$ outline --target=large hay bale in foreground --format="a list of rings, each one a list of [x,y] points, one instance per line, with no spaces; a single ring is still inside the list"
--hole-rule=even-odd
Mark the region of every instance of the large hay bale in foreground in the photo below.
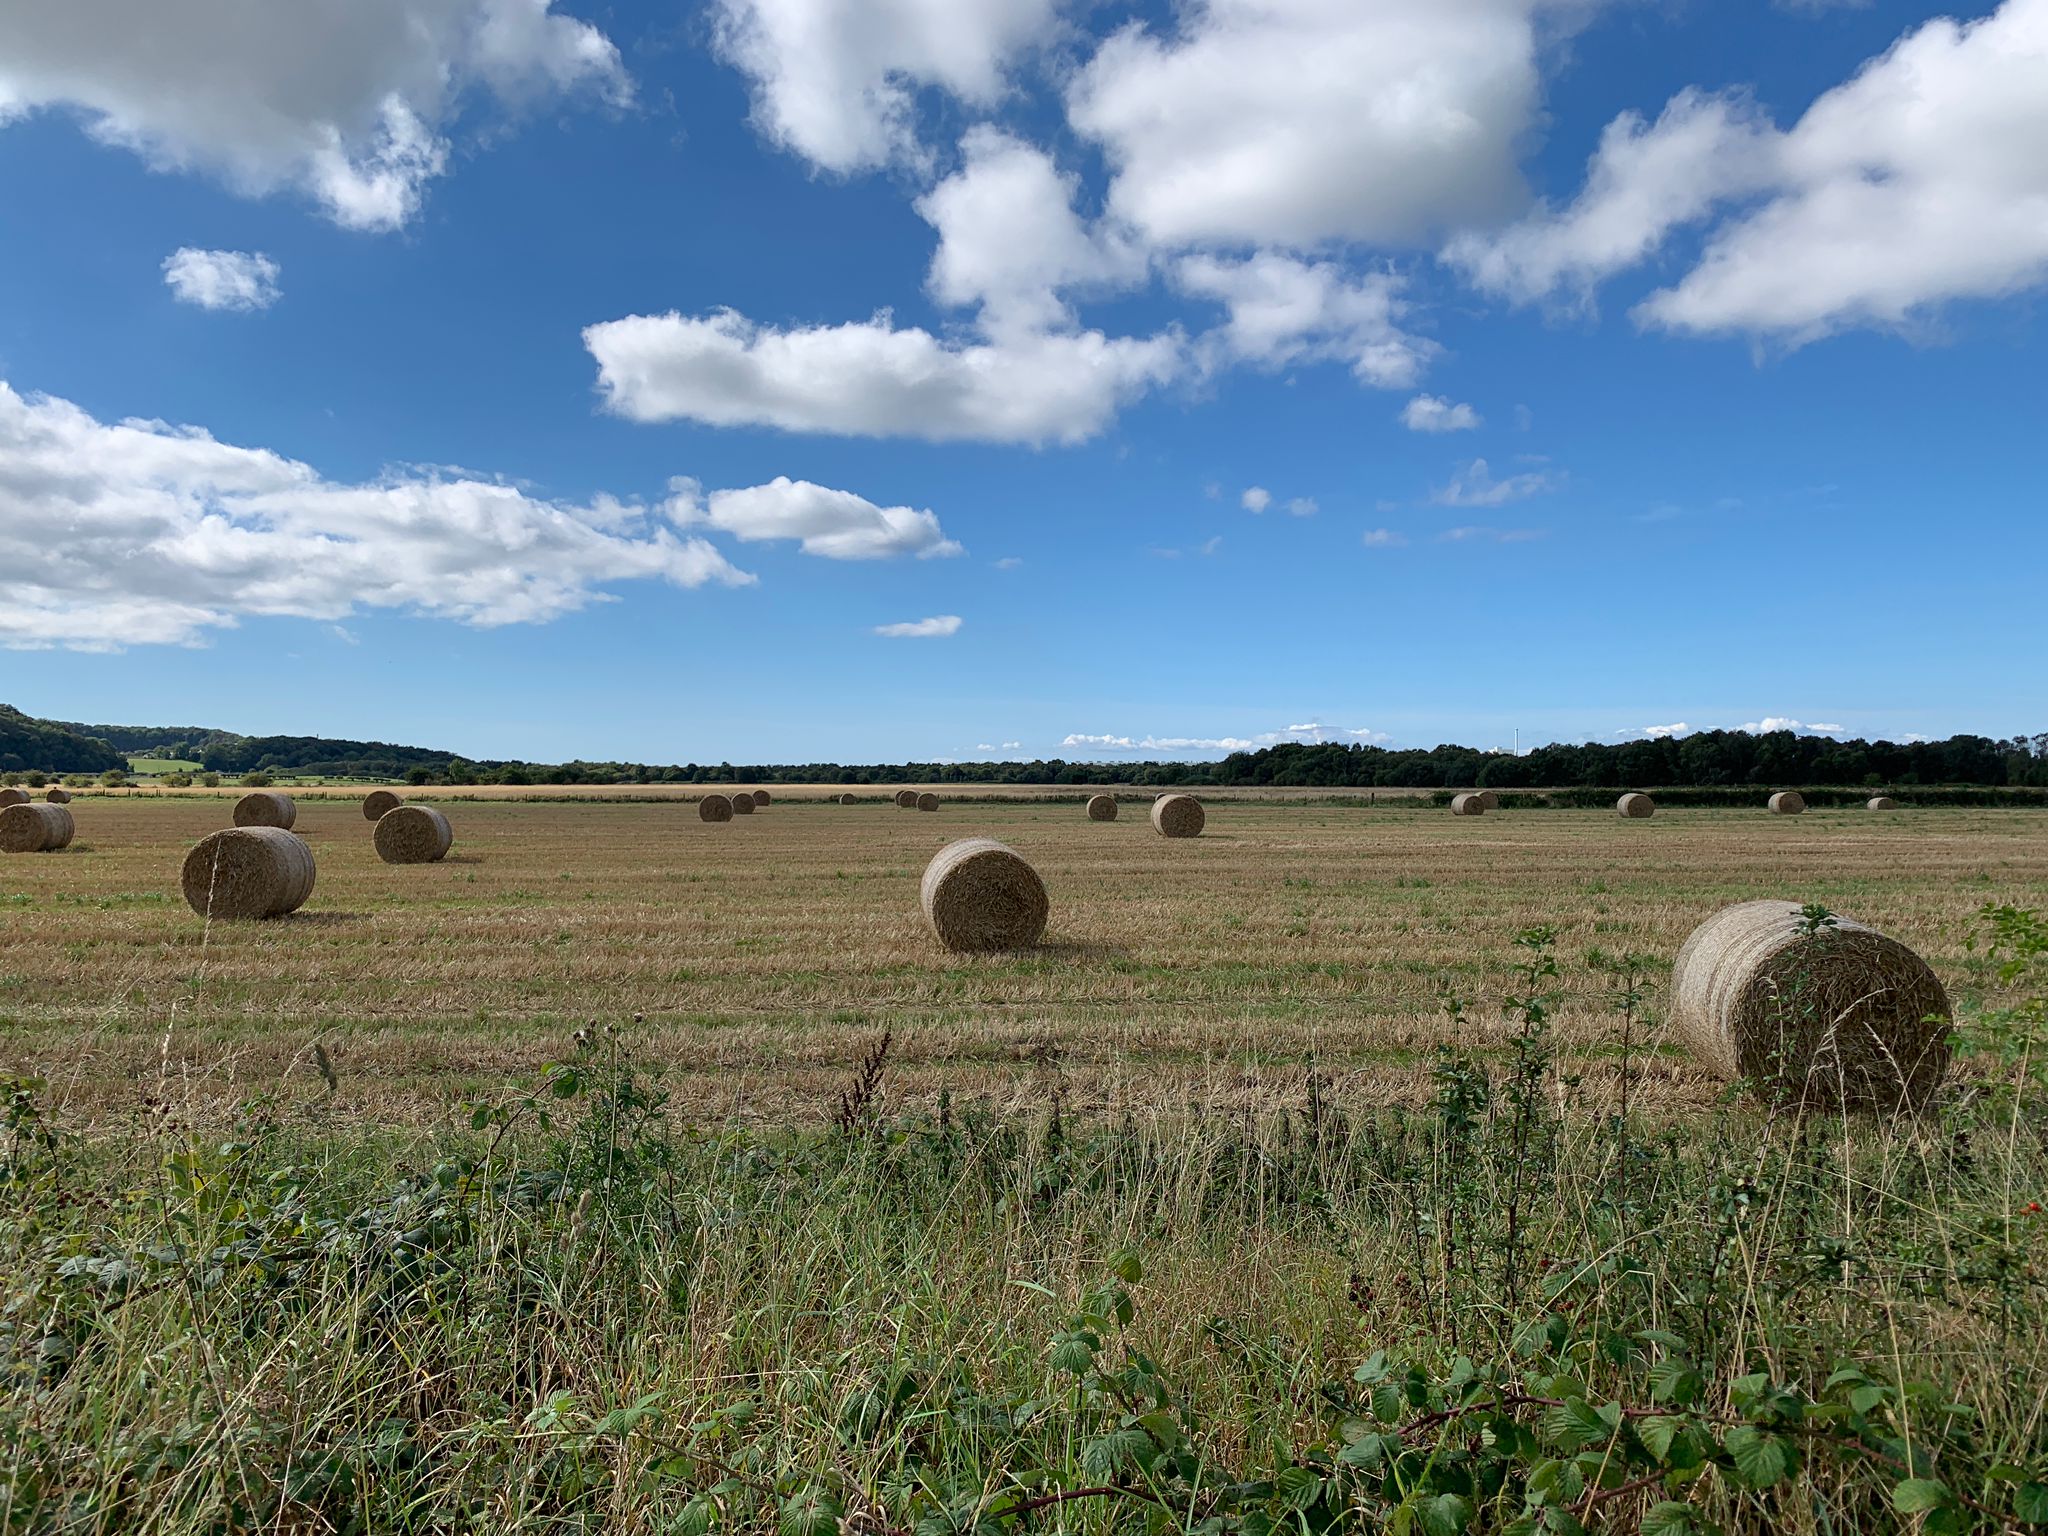
[[[1486,808],[1478,793],[1461,793],[1453,797],[1450,808],[1454,816],[1479,816],[1484,814]]]
[[[1923,960],[1899,942],[1846,917],[1816,928],[1791,902],[1765,899],[1724,908],[1695,929],[1677,956],[1671,983],[1671,1027],[1697,1058],[1727,1079],[1748,1078],[1772,1100],[1887,1108],[1922,1105],[1938,1086],[1949,1063],[1949,1002],[1941,983]]]
[[[1890,796],[1877,796],[1869,799],[1866,804],[1866,809],[1870,811],[1890,811],[1898,809],[1898,802]]]
[[[1092,822],[1111,822],[1117,819],[1119,811],[1118,802],[1111,794],[1096,794],[1087,801],[1087,817]]]
[[[1500,797],[1497,792],[1490,790],[1480,790],[1473,792],[1483,811],[1497,811],[1500,807]]]
[[[752,794],[746,791],[738,791],[728,796],[732,810],[735,815],[752,815],[755,809],[755,804]]]
[[[1201,803],[1194,796],[1172,792],[1155,800],[1150,811],[1150,818],[1155,829],[1160,835],[1170,838],[1190,838],[1200,836],[1206,824],[1206,813]]]
[[[297,910],[311,895],[315,880],[315,863],[309,845],[289,831],[270,827],[245,827],[216,832],[195,845],[184,862],[181,881],[184,897],[195,912],[208,919],[253,920],[281,917]]]
[[[402,798],[390,790],[376,790],[366,795],[362,803],[362,810],[366,819],[374,823],[402,805]]]
[[[1616,811],[1623,819],[1646,819],[1652,817],[1655,811],[1654,801],[1649,795],[1638,792],[1632,792],[1621,795],[1616,803]]]
[[[935,793],[925,792],[917,795],[915,799],[915,809],[924,812],[936,812],[940,806],[940,799]]]
[[[898,809],[916,809],[918,801],[918,792],[905,788],[896,792],[894,796],[894,802]]]
[[[29,803],[30,797],[27,792],[17,787],[6,786],[0,788],[0,808]]]
[[[710,823],[726,823],[732,820],[735,808],[732,799],[722,794],[711,793],[701,796],[698,802],[698,813],[701,820]]]
[[[1795,791],[1783,791],[1772,794],[1769,798],[1768,807],[1771,813],[1779,815],[1801,815],[1807,807],[1802,795]]]
[[[380,858],[388,864],[414,864],[436,862],[444,858],[452,845],[452,827],[444,814],[436,808],[416,805],[401,805],[379,818],[373,836],[374,846]]]
[[[1044,933],[1050,904],[1042,879],[1016,851],[990,838],[973,838],[948,844],[929,863],[920,887],[923,911],[936,937],[951,950],[975,952],[1011,950],[1035,945]]]
[[[290,795],[278,791],[258,790],[242,797],[236,804],[233,814],[234,825],[238,827],[265,827],[288,831],[295,825],[296,815],[295,803]]]
[[[69,804],[73,798],[69,790],[60,785],[51,787],[46,791],[45,798],[46,803],[61,805]]]
[[[0,853],[35,853],[57,851],[69,845],[75,833],[75,826],[71,812],[62,805],[16,803],[0,808]]]

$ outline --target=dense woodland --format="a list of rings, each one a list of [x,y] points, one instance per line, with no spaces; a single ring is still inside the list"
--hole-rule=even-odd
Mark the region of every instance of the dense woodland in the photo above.
[[[1801,785],[1882,786],[1927,785],[2048,786],[2048,732],[1999,740],[1975,735],[1902,743],[1844,740],[1791,733],[1701,732],[1675,739],[1549,745],[1518,756],[1450,745],[1411,751],[1358,745],[1284,743],[1210,762],[1086,762],[1061,760],[786,765],[472,762],[447,751],[316,737],[248,737],[198,727],[118,727],[39,721],[0,705],[0,772],[94,773],[126,767],[126,753],[189,760],[225,777],[259,773],[456,783],[569,784],[648,782],[1099,784],[1372,788],[1639,786],[1696,788]]]

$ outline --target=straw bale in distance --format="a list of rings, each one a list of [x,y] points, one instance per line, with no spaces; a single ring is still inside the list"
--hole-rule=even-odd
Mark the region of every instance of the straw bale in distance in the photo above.
[[[389,790],[376,790],[366,795],[362,803],[362,810],[366,819],[374,823],[403,803],[401,797]]]
[[[296,911],[309,898],[315,883],[315,862],[309,845],[289,831],[268,827],[245,827],[215,832],[195,846],[184,861],[181,883],[186,902],[202,917],[235,920],[276,918]]]
[[[838,803],[843,806],[851,806],[857,804],[857,797],[852,793],[842,793],[838,798]]]
[[[0,809],[0,853],[33,853],[57,851],[69,845],[74,835],[74,822],[71,812],[62,805],[15,803]]]
[[[1695,1057],[1728,1079],[1747,1078],[1773,1100],[1892,1109],[1923,1104],[1939,1085],[1949,1063],[1949,1001],[1939,979],[1917,954],[1883,934],[1845,917],[1814,927],[1791,902],[1767,899],[1726,907],[1696,928],[1677,956],[1671,984],[1671,1026]]]
[[[699,798],[698,811],[701,820],[711,823],[723,823],[732,821],[734,813],[734,802],[724,794],[708,793]]]
[[[769,791],[762,789],[753,791],[753,798],[757,808],[769,806],[772,802],[772,797]]]
[[[916,810],[927,812],[936,812],[940,806],[940,799],[935,793],[925,792],[917,795],[915,801]]]
[[[1490,790],[1479,790],[1474,792],[1476,798],[1484,811],[1497,811],[1500,807],[1500,797],[1497,792]]]
[[[380,859],[389,864],[412,864],[436,862],[445,857],[452,844],[452,828],[445,815],[436,808],[416,805],[401,805],[379,819],[372,837]]]
[[[1617,813],[1624,819],[1646,819],[1652,817],[1655,811],[1654,801],[1649,795],[1638,792],[1630,792],[1622,795],[1616,802]]]
[[[1118,803],[1112,794],[1096,794],[1087,801],[1087,816],[1091,822],[1106,822],[1115,821],[1118,816]]]
[[[60,785],[50,787],[46,792],[45,797],[46,803],[62,805],[70,803],[73,797],[68,789]]]
[[[894,801],[898,809],[913,809],[917,807],[918,795],[916,791],[907,788],[898,790],[895,794]]]
[[[295,803],[290,795],[278,791],[258,790],[243,796],[234,807],[233,820],[236,827],[269,827],[288,831],[294,826],[296,818]]]
[[[1483,802],[1476,793],[1462,793],[1453,797],[1450,808],[1453,815],[1460,816],[1479,816],[1484,814],[1486,808]]]
[[[1154,828],[1160,835],[1171,838],[1191,838],[1201,835],[1206,822],[1206,813],[1200,801],[1190,794],[1172,793],[1156,799],[1151,807],[1150,816]]]
[[[1886,796],[1877,796],[1869,799],[1866,805],[1866,809],[1872,811],[1890,811],[1898,809],[1898,803],[1894,798]]]
[[[1771,813],[1781,815],[1801,815],[1807,807],[1802,795],[1795,791],[1780,791],[1769,796],[1768,807]]]
[[[936,937],[951,950],[977,952],[1027,948],[1039,942],[1047,922],[1050,904],[1042,879],[1022,857],[1004,844],[985,837],[957,841],[940,850],[928,866],[921,884],[922,909]]]
[[[0,787],[0,808],[28,803],[30,798],[26,791],[12,786]]]
[[[752,794],[746,791],[738,791],[728,796],[734,815],[752,815],[755,809],[755,804]]]

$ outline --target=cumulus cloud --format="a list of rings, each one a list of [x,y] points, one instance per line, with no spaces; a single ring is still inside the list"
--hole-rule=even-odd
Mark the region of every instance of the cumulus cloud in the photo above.
[[[1441,505],[1453,507],[1497,507],[1553,490],[1559,481],[1549,471],[1535,470],[1500,478],[1494,477],[1486,460],[1480,457],[1456,472],[1450,482],[1432,492],[1432,500]]]
[[[1268,251],[1240,259],[1195,254],[1178,261],[1173,272],[1175,284],[1183,293],[1217,302],[1227,310],[1225,323],[1204,337],[1197,350],[1210,370],[1239,362],[1270,370],[1305,362],[1336,361],[1347,364],[1361,383],[1384,388],[1408,388],[1417,381],[1437,349],[1434,343],[1403,331],[1402,278],[1382,271],[1353,277],[1335,264]]]
[[[182,247],[161,263],[166,283],[178,300],[211,310],[253,312],[271,307],[281,296],[278,265],[265,254]]]
[[[615,47],[598,28],[554,12],[549,0],[298,0],[291,5],[246,4],[239,0],[76,0],[45,6],[25,2],[7,5],[6,44],[0,51],[0,101],[17,115],[44,107],[74,110],[94,139],[134,151],[159,171],[208,171],[248,196],[296,188],[346,228],[389,230],[406,224],[449,159],[444,129],[468,95],[481,91],[512,107],[577,93],[623,104],[632,92]]]
[[[1455,241],[1445,253],[1483,285],[1521,300],[1590,285],[1655,253],[1678,226],[1706,224],[1704,251],[1676,283],[1653,294],[1633,311],[1640,324],[1691,333],[1753,333],[1800,343],[1856,326],[1911,327],[1949,301],[2002,297],[2048,283],[2048,160],[2033,150],[2048,134],[2048,0],[2006,0],[1992,14],[1972,21],[1931,19],[1815,101],[1792,128],[1781,131],[1740,97],[1681,92],[1652,126],[1625,114],[1604,135],[1579,198],[1562,213],[1546,210],[1499,236]]]
[[[1268,509],[1272,501],[1271,493],[1263,487],[1253,486],[1245,490],[1241,498],[1241,506],[1256,515],[1261,514]]]
[[[1412,398],[1401,412],[1400,420],[1410,431],[1437,434],[1476,429],[1482,425],[1482,419],[1470,404],[1453,403],[1446,398],[1424,394]]]
[[[703,538],[681,536],[658,516],[606,497],[582,506],[538,498],[512,486],[465,476],[405,473],[357,484],[328,481],[304,464],[270,452],[221,443],[200,429],[147,421],[101,422],[68,401],[19,393],[0,382],[0,647],[112,650],[132,643],[194,643],[248,615],[289,616],[337,623],[360,609],[389,609],[483,626],[544,622],[598,601],[614,581],[656,578],[680,587],[753,582]]]
[[[1644,726],[1631,731],[1624,731],[1613,733],[1618,737],[1629,737],[1638,736],[1651,740],[1657,740],[1678,738],[1692,733],[1696,728],[1682,721],[1669,724]]]
[[[923,87],[939,88],[971,106],[990,106],[1004,93],[1006,72],[1016,56],[1051,38],[1058,23],[1058,0],[735,0],[716,0],[716,42],[721,55],[750,78],[754,91],[753,122],[767,138],[823,169],[845,174],[894,162],[921,163],[927,158],[915,132],[916,92]]]
[[[874,634],[892,638],[941,638],[956,635],[963,625],[962,617],[954,615],[928,617],[921,620],[884,624],[875,627]]]
[[[1522,193],[1515,152],[1538,106],[1534,0],[1210,0],[1182,11],[1170,36],[1133,23],[1106,40],[1074,80],[1066,98],[1072,127],[1100,144],[1113,169],[1109,208],[1160,245],[1313,246],[1330,240],[1405,243],[1447,226],[1487,220],[1508,210]]]
[[[1366,532],[1362,537],[1362,543],[1369,548],[1394,548],[1405,547],[1409,542],[1405,535],[1390,529],[1378,528]]]
[[[785,329],[755,323],[729,309],[703,316],[641,315],[589,326],[582,337],[599,368],[599,387],[610,410],[641,423],[686,419],[722,426],[765,425],[788,431],[837,435],[1030,443],[1083,441],[1104,429],[1122,404],[1174,375],[1180,366],[1177,337],[1110,338],[1098,331],[1023,335],[996,342],[943,339],[919,327],[899,328],[886,313],[865,322]]]
[[[1846,727],[1838,723],[1804,722],[1792,718],[1767,716],[1762,719],[1737,726],[1732,729],[1751,734],[1764,734],[1785,731],[1809,735],[1828,735],[1842,733]]]
[[[1226,752],[1245,751],[1290,741],[1306,744],[1342,743],[1383,744],[1391,739],[1384,733],[1364,728],[1342,728],[1312,722],[1242,737],[1141,736],[1077,733],[1064,737],[1062,747],[1124,752]]]
[[[747,542],[798,539],[803,553],[838,560],[867,560],[909,555],[925,558],[961,555],[963,546],[945,536],[934,512],[901,506],[883,508],[854,493],[778,476],[771,482],[749,488],[713,491],[707,498],[694,480],[675,480],[663,510],[678,526],[707,525]]]

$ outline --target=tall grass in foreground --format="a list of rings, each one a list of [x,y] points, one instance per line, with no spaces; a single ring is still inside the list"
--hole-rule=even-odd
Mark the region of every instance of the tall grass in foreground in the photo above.
[[[1650,1123],[1627,1104],[1583,1109],[1548,1046],[1557,961],[1547,932],[1524,933],[1502,1059],[1441,1053],[1432,1101],[1401,1112],[1349,1112],[1312,1069],[1287,1112],[1226,1122],[1182,1114],[1076,1125],[1054,1104],[1030,1120],[954,1110],[911,1121],[887,1113],[887,1038],[857,1067],[830,1131],[769,1135],[677,1125],[623,1037],[602,1029],[531,1094],[476,1108],[466,1127],[399,1144],[253,1103],[231,1136],[208,1138],[159,1114],[132,1135],[83,1144],[45,1120],[34,1083],[8,1082],[0,1160],[0,1529],[10,1532],[622,1531],[628,1532],[1401,1531],[1993,1531],[2048,1525],[2048,1349],[2041,1202],[2048,1191],[2048,1015],[2041,998],[2048,926],[2012,910],[1989,914],[1994,994],[1964,1022],[1970,1073],[1926,1119],[1894,1122],[1726,1107],[1706,1122]],[[1641,961],[1595,956],[1634,1049],[1647,994]]]

